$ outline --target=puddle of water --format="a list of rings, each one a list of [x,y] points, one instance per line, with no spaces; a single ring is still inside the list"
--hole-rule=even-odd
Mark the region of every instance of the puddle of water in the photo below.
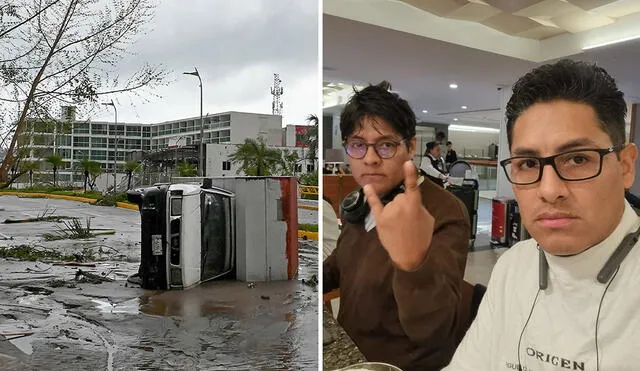
[[[204,317],[221,312],[228,311],[233,311],[235,307],[233,303],[217,300],[216,289],[221,286],[215,285],[208,285],[193,288],[186,290],[167,291],[154,295],[146,295],[139,298],[139,311],[145,314],[154,316],[181,317]]]
[[[118,285],[109,284],[115,288],[97,290],[98,294],[94,296],[86,295],[90,285],[77,294],[82,299],[77,299],[70,290],[65,290],[70,297],[90,304],[76,307],[68,313],[50,297],[35,294],[20,298],[22,305],[33,307],[20,309],[17,320],[35,323],[42,328],[34,336],[18,339],[16,354],[33,352],[25,362],[36,369],[87,369],[93,365],[97,369],[136,369],[145,370],[168,369],[251,369],[278,369],[317,370],[319,362],[317,350],[318,326],[317,289],[300,283],[302,279],[308,280],[318,272],[318,250],[313,241],[301,242],[299,251],[300,261],[298,279],[293,281],[271,282],[257,282],[254,288],[248,288],[246,282],[232,281],[218,281],[206,283],[188,290],[160,291],[132,291],[132,295],[114,294],[110,290],[120,290]],[[58,328],[70,330],[74,337],[58,336]],[[112,274],[129,269],[129,264],[115,266]],[[97,295],[119,297],[127,301],[115,302]],[[11,314],[11,307],[6,304],[0,308]],[[130,264],[133,270],[137,270],[137,264]],[[59,306],[59,312],[50,310]]]

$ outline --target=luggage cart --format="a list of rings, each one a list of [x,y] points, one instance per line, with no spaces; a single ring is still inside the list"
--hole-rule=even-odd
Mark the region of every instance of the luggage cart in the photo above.
[[[479,190],[478,181],[474,179],[464,179],[461,185],[451,185],[447,187],[448,190],[462,201],[466,207],[470,220],[471,233],[470,234],[469,248],[473,248],[475,243],[477,231],[477,227],[479,196]]]
[[[470,234],[469,248],[472,249],[475,243],[477,231],[478,208],[479,202],[479,184],[477,179],[473,178],[473,171],[471,165],[465,161],[459,160],[451,164],[448,170],[450,179],[452,180],[452,184],[448,185],[447,189],[462,201],[466,206],[470,220],[471,233]]]

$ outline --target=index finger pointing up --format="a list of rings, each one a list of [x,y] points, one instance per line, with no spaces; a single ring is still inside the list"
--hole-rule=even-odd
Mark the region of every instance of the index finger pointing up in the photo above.
[[[405,193],[419,193],[417,181],[418,181],[418,176],[417,169],[413,161],[409,160],[403,164],[404,176],[404,181]]]

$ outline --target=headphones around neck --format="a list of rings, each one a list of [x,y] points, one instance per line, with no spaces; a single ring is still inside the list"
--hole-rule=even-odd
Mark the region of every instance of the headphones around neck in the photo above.
[[[370,212],[370,208],[365,196],[362,188],[360,188],[347,194],[341,203],[340,210],[341,218],[351,224],[357,224],[363,222],[366,217]],[[384,195],[381,199],[381,202],[385,205],[392,201],[397,195],[405,192],[404,182],[402,182]],[[419,174],[418,181],[418,185],[423,184],[425,174],[422,169],[418,169]]]
[[[618,246],[603,266],[596,277],[598,282],[605,284],[609,281],[621,264],[631,250],[636,244],[640,238],[640,227],[634,232],[626,235]],[[548,286],[548,263],[543,250],[538,245],[539,255],[539,286],[540,290],[545,290]]]
[[[598,334],[600,313],[605,296],[619,269],[621,264],[631,250],[636,244],[640,237],[640,227],[634,232],[626,235],[600,270],[596,277],[598,282],[606,285],[601,298],[596,318],[595,335],[596,370],[600,370],[600,352],[598,344]],[[548,272],[549,266],[544,251],[538,245],[539,255],[539,288],[536,294],[527,319],[522,329],[518,343],[518,364],[520,370],[522,366],[520,355],[520,349],[524,334],[532,315],[540,293],[548,288]]]

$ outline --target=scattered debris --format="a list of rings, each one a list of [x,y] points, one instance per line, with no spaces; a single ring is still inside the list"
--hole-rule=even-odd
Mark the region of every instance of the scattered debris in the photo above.
[[[45,206],[44,210],[38,216],[34,218],[18,219],[5,219],[4,222],[5,224],[15,223],[42,222],[49,221],[55,222],[59,222],[65,219],[71,219],[71,217],[63,216],[57,216],[53,215],[57,209],[51,209]]]
[[[261,295],[260,298],[264,300],[270,300],[270,297],[265,295]]]
[[[54,292],[53,291],[42,287],[32,286],[23,286],[23,289],[28,292],[33,294],[40,295],[46,295],[46,296],[50,295]]]
[[[253,282],[249,282],[247,285],[247,287],[251,289],[254,288],[255,288],[255,283]]]
[[[53,279],[49,281],[48,280],[47,284],[49,287],[56,288],[63,287],[68,284],[66,280],[58,279]]]
[[[312,275],[311,279],[308,280],[302,279],[302,283],[308,286],[313,287],[317,287],[318,283],[319,283],[318,280],[317,276],[315,274],[313,275]]]
[[[40,246],[21,245],[13,247],[0,247],[0,258],[12,258],[20,260],[34,261],[47,259],[52,260],[65,261],[74,260],[74,256],[66,256],[57,251]]]
[[[110,278],[95,274],[83,271],[79,268],[75,276],[75,280],[79,283],[90,283],[99,284],[103,282],[112,282],[115,280]]]
[[[154,351],[154,347],[150,346],[134,345],[129,345],[130,348],[140,349],[148,352],[152,352]]]
[[[58,263],[53,263],[54,266],[73,266],[92,267],[96,267],[96,264],[92,263],[88,263],[72,262],[62,262]]]
[[[23,337],[29,336],[34,334],[34,332],[18,332],[14,333],[0,333],[1,336],[3,336],[3,339],[0,339],[0,341],[8,341]]]
[[[66,239],[82,239],[91,238],[100,235],[111,235],[115,234],[115,230],[109,230],[101,232],[96,232],[90,228],[91,222],[91,217],[86,217],[86,228],[78,218],[74,218],[70,221],[62,221],[64,228],[57,225],[58,230],[56,234],[47,233],[42,236],[48,241],[52,241]]]
[[[27,272],[36,273],[43,273],[48,271],[51,270],[52,266],[47,267],[49,268],[44,269],[40,269],[38,265],[36,263],[35,268],[37,268],[38,269],[34,269],[27,267],[26,270]]]

